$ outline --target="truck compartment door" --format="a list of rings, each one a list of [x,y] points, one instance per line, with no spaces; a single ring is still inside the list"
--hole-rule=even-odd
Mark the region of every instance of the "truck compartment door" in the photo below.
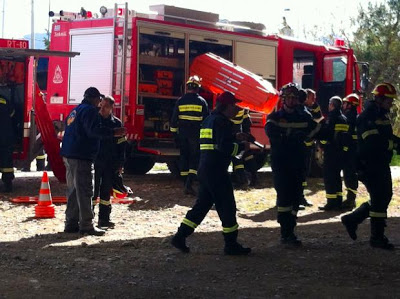
[[[113,70],[112,66],[113,56],[113,32],[103,32],[87,34],[80,34],[82,30],[75,32],[71,30],[71,51],[82,53],[73,59],[71,59],[70,66],[69,91],[69,99],[68,103],[76,105],[80,103],[83,97],[84,92],[88,87],[93,86],[97,87],[102,94],[111,95],[112,89],[112,74]]]

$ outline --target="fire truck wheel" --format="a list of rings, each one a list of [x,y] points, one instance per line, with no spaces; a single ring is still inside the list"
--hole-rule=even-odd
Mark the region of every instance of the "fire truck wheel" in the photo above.
[[[178,160],[173,161],[167,162],[167,165],[168,169],[174,177],[179,178],[180,176],[179,164]]]
[[[154,159],[150,157],[140,156],[142,157],[134,157],[128,158],[124,166],[124,172],[128,174],[139,175],[143,175],[145,174],[152,169],[155,163]]]

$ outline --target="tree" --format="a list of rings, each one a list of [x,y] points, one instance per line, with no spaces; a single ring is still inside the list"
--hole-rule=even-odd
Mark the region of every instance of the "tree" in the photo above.
[[[48,29],[45,29],[46,33],[46,35],[43,39],[43,40],[45,47],[46,50],[49,50],[50,44],[50,33]]]
[[[353,25],[357,28],[354,34],[354,38],[352,46],[359,61],[367,61],[370,65],[370,88],[380,82],[389,82],[395,85],[398,92],[400,87],[400,0],[387,0],[377,4],[373,4],[369,2],[367,8],[360,7],[358,17],[352,20]],[[396,100],[392,115],[395,121],[394,126],[395,131],[400,134],[400,100]]]

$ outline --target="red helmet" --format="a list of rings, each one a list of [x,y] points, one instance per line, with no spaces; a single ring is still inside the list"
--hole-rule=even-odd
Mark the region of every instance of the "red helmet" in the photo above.
[[[121,190],[118,189],[120,188],[117,188],[113,187],[112,192],[112,196],[116,199],[122,199],[126,198],[128,194],[126,194],[128,193]]]
[[[348,95],[343,99],[343,103],[346,102],[347,102],[353,105],[354,106],[358,106],[360,101],[359,96],[355,93],[353,93]]]
[[[395,87],[392,84],[388,83],[384,82],[386,83],[381,83],[376,85],[372,92],[373,95],[376,96],[391,98],[397,98],[397,95]]]

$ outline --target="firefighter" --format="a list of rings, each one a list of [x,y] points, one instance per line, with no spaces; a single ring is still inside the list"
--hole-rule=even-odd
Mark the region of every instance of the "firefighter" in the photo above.
[[[269,138],[271,146],[271,165],[273,174],[274,186],[277,193],[277,220],[281,227],[281,243],[290,246],[300,246],[301,242],[294,233],[299,205],[302,194],[302,175],[304,168],[304,164],[305,146],[304,141],[314,136],[318,130],[317,124],[312,120],[311,116],[298,108],[299,92],[298,84],[290,83],[282,87],[280,94],[280,98],[283,104],[281,109],[269,115],[267,121],[265,128],[266,133]]]
[[[307,96],[305,102],[304,101],[305,106],[310,113],[311,113],[313,120],[319,123],[323,118],[320,107],[316,100],[316,92],[313,90],[308,88],[307,90],[306,88]]]
[[[204,98],[199,95],[199,91],[201,86],[201,79],[196,75],[190,77],[186,83],[187,93],[179,99],[177,101],[172,116],[170,130],[175,135],[180,151],[180,174],[184,181],[184,193],[186,194],[197,195],[192,186],[192,183],[197,174],[197,170],[199,158],[199,135],[201,123],[209,115],[208,105]]]
[[[14,129],[13,119],[15,112],[15,110],[11,102],[4,96],[0,95],[0,171],[2,174],[2,179],[4,187],[3,190],[5,192],[12,192],[12,181],[14,177],[13,158],[12,158],[14,142]]]
[[[357,136],[355,130],[357,114],[357,108],[359,105],[359,96],[354,93],[347,95],[343,100],[343,104],[342,109],[344,115],[347,119],[349,126],[349,132],[352,138],[347,150],[344,156],[345,159],[343,167],[343,176],[346,188],[346,200],[342,204],[342,209],[347,209],[351,210],[355,208],[356,204],[356,198],[358,186],[357,167]]]
[[[122,173],[123,166],[125,161],[125,148],[127,143],[125,135],[123,136],[100,140],[100,149],[94,164],[95,174],[95,180],[93,202],[93,209],[98,196],[100,196],[98,219],[98,226],[111,228],[116,225],[110,220],[110,216],[112,208],[110,200],[110,193],[113,188],[113,185],[116,175]],[[112,113],[115,101],[111,96],[105,96],[100,103],[100,110],[99,112],[102,117],[102,126],[111,129],[123,127],[121,121],[116,117]]]
[[[241,139],[242,133],[238,133],[236,137],[232,133],[232,122],[229,120],[236,115],[239,109],[235,104],[239,102],[231,92],[225,92],[217,97],[215,110],[204,120],[200,134],[200,159],[198,173],[199,184],[200,182],[198,197],[196,202],[192,209],[187,213],[176,233],[172,239],[171,244],[183,252],[189,252],[189,248],[186,244],[186,238],[193,233],[195,229],[202,221],[213,205],[215,206],[223,226],[223,234],[225,242],[224,252],[228,255],[245,255],[250,253],[251,249],[244,247],[237,242],[238,230],[238,224],[236,220],[236,207],[232,184],[229,176],[228,169],[232,157],[240,153],[249,149],[249,143],[245,141],[237,143],[236,138]]]
[[[96,87],[89,87],[84,93],[84,98],[80,104],[72,110],[66,119],[66,126],[60,153],[66,166],[67,190],[68,195],[67,200],[66,216],[64,232],[69,233],[79,232],[83,234],[95,235],[99,236],[104,235],[105,231],[97,228],[93,224],[94,215],[92,209],[93,187],[93,176],[92,171],[93,167],[93,163],[98,153],[101,139],[111,139],[124,136],[126,132],[126,128],[108,128],[101,125],[101,117],[98,112],[98,106],[103,96]]]
[[[328,116],[322,130],[322,137],[320,141],[324,149],[323,174],[327,201],[326,205],[318,208],[321,210],[327,211],[336,210],[340,210],[343,199],[341,175],[341,172],[343,168],[344,154],[349,148],[350,143],[349,126],[345,116],[341,113],[342,99],[336,95],[330,98],[328,107],[329,111]]]
[[[233,176],[238,188],[247,188],[250,184],[250,186],[254,186],[257,182],[257,169],[255,159],[253,154],[249,151],[243,155],[239,157],[232,157],[233,172]],[[234,118],[230,119],[233,124],[233,133],[235,134],[241,132],[247,134],[251,139],[251,121],[249,113],[249,109],[241,109]],[[249,171],[251,175],[249,183],[247,177],[245,170]]]
[[[394,135],[388,113],[393,104],[393,102],[397,97],[396,91],[393,85],[389,83],[382,83],[375,86],[372,92],[373,96],[372,100],[366,103],[364,111],[357,117],[356,128],[358,138],[360,161],[363,173],[363,181],[370,195],[370,201],[364,203],[351,213],[342,217],[341,220],[346,228],[349,235],[354,241],[358,238],[356,233],[358,225],[364,221],[369,216],[371,219],[371,227],[370,246],[385,249],[393,249],[394,247],[383,233],[386,225],[385,221],[387,217],[387,209],[392,197],[392,182],[390,166],[394,148],[399,149],[399,138]]]
[[[305,149],[304,162],[304,166],[302,174],[302,196],[300,200],[300,209],[305,209],[303,208],[312,206],[312,202],[311,204],[305,197],[304,194],[304,190],[307,186],[307,178],[309,171],[309,166],[312,152],[312,148],[314,144],[314,139],[309,139],[311,140],[305,140]],[[307,107],[306,107],[305,103],[307,99],[307,91],[303,89],[299,89],[299,103],[298,108],[301,111],[299,112],[309,114],[312,118],[312,115]]]

